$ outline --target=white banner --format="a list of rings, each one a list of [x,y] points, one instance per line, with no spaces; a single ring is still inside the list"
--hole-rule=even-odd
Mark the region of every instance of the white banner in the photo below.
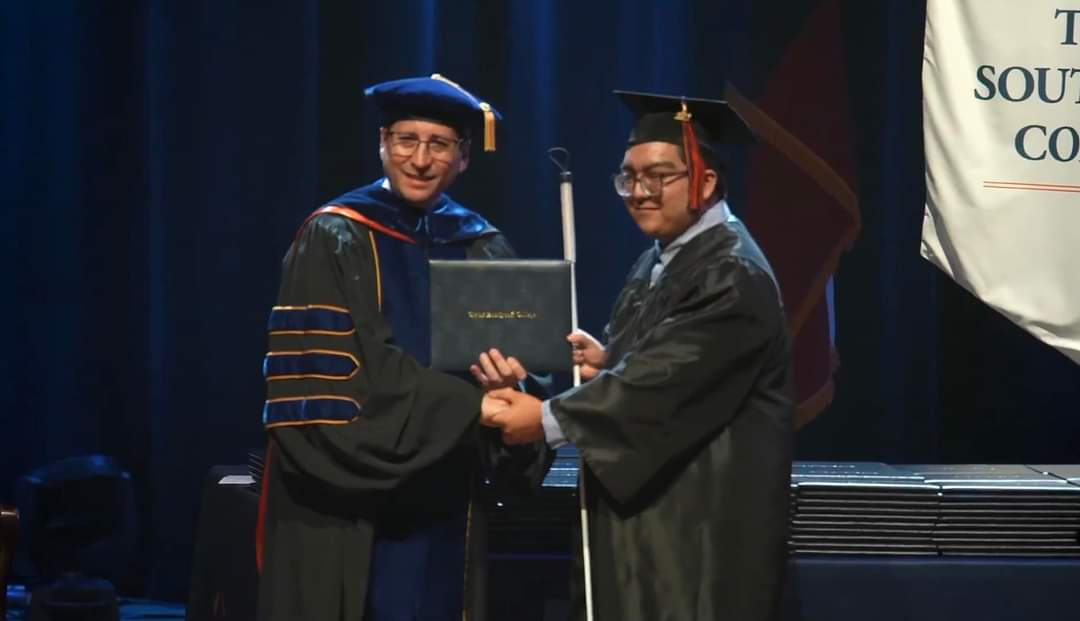
[[[1080,364],[1080,0],[928,0],[922,73],[927,197],[920,253],[972,293],[1028,331]]]

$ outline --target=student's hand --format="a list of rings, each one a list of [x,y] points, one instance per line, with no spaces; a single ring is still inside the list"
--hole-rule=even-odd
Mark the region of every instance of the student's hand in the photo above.
[[[489,391],[507,388],[515,387],[527,377],[527,371],[519,361],[513,357],[506,358],[496,349],[492,348],[487,352],[479,354],[479,363],[470,366],[470,371],[485,391]]]
[[[572,349],[572,358],[575,365],[581,365],[581,378],[586,381],[594,378],[604,366],[607,356],[607,352],[597,339],[586,332],[581,330],[576,330],[567,336],[567,341],[571,343]]]
[[[501,389],[486,394],[484,398],[486,403],[489,399],[493,405],[498,402],[507,406],[495,409],[490,416],[482,417],[482,424],[501,428],[503,441],[508,445],[525,444],[545,439],[542,418],[542,401],[530,395],[510,389]]]

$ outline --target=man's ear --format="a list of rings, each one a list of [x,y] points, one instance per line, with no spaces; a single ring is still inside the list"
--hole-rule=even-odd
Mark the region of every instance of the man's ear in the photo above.
[[[705,170],[703,173],[701,204],[706,205],[710,197],[712,197],[717,188],[719,181],[719,177],[716,171],[710,168]]]
[[[388,129],[384,127],[379,127],[379,156],[381,161],[385,162],[387,155],[387,148],[386,143],[388,136]]]
[[[461,156],[458,163],[458,175],[466,171],[468,167],[470,156],[470,145],[468,142],[464,142],[459,145],[461,152]]]

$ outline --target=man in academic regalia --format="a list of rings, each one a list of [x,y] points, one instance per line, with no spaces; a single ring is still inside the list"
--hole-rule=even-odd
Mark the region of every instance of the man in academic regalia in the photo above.
[[[383,116],[379,146],[385,177],[349,192],[316,211],[303,223],[284,259],[280,293],[269,320],[269,349],[263,366],[268,391],[263,420],[269,436],[257,539],[260,580],[258,614],[259,620],[360,621],[476,621],[484,619],[485,552],[481,495],[497,484],[538,485],[550,454],[544,443],[507,450],[495,430],[479,426],[482,390],[467,379],[427,368],[430,351],[428,260],[512,257],[509,243],[489,222],[443,193],[468,164],[473,135],[482,133],[486,150],[493,150],[496,111],[454,83],[437,75],[378,84],[366,90]],[[514,366],[507,382],[487,382],[488,389],[528,380],[517,361],[498,359],[500,366]]]
[[[546,401],[504,389],[490,393],[487,399],[502,399],[509,407],[485,415],[484,424],[500,427],[507,442],[529,442],[543,437],[551,446],[573,441],[583,458],[588,507],[595,620],[762,621],[776,617],[785,569],[793,412],[789,339],[776,282],[769,265],[744,225],[732,214],[725,199],[723,169],[710,143],[750,142],[753,136],[742,120],[725,102],[619,93],[637,116],[614,187],[640,229],[656,242],[634,263],[605,330],[604,346],[582,332],[569,337],[586,383]],[[580,619],[584,600],[580,587],[574,593]]]

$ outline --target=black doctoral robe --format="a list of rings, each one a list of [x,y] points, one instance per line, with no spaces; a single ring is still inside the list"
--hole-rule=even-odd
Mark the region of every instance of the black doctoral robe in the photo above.
[[[789,340],[776,284],[766,261],[742,224],[733,218],[692,238],[671,260],[653,289],[649,287],[650,272],[658,257],[656,248],[645,252],[633,267],[605,332],[609,354],[606,368],[593,380],[551,401],[551,410],[568,439],[575,443],[584,460],[589,513],[595,619],[627,621],[757,621],[775,618],[785,567],[793,416]],[[577,617],[584,619],[580,567],[575,568]]]
[[[539,485],[551,454],[538,445],[509,450],[500,444],[498,431],[478,426],[481,390],[465,379],[426,368],[430,351],[427,258],[496,258],[513,256],[508,242],[481,217],[446,198],[427,213],[416,212],[378,182],[341,196],[304,223],[284,260],[280,294],[269,321],[269,349],[264,366],[268,390],[264,419],[270,437],[260,510],[259,543],[261,569],[258,614],[259,620],[484,620],[485,551],[483,497],[498,485]]]

